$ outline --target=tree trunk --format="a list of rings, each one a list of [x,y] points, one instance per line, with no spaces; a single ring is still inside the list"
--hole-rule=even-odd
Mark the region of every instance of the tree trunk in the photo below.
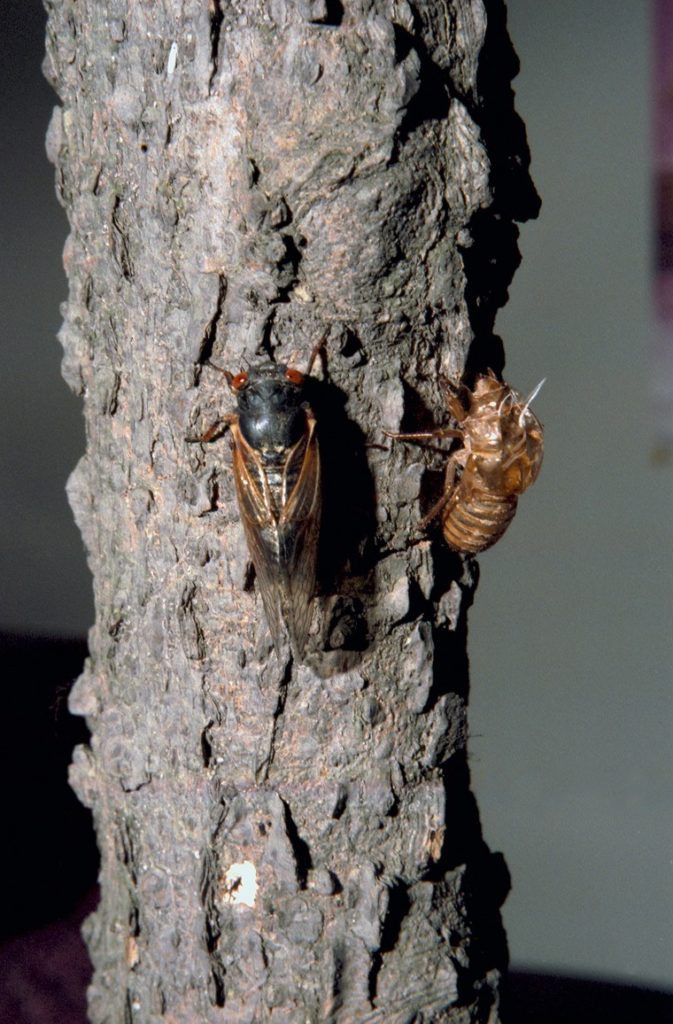
[[[65,379],[83,396],[89,444],[69,483],[69,497],[88,550],[97,611],[86,668],[71,694],[71,710],[87,717],[92,743],[75,750],[71,783],[93,812],[101,855],[101,901],[85,928],[95,973],[88,998],[92,1022],[423,1021],[496,1022],[506,949],[498,909],[507,887],[505,865],[483,845],[466,764],[466,614],[476,579],[475,562],[451,555],[439,540],[414,531],[441,484],[442,457],[405,445],[385,446],[381,428],[413,429],[448,420],[440,379],[460,377],[466,366],[502,368],[501,346],[490,332],[518,257],[513,220],[534,210],[523,131],[513,112],[509,79],[515,70],[500,1],[434,0],[415,9],[404,0],[231,0],[104,0],[49,0],[47,74],[63,100],[50,123],[48,146],[71,227],[64,258],[71,289],[62,330]],[[302,368],[313,345],[326,333],[326,367],[313,388],[323,462],[324,512],[312,633],[303,665],[272,646],[237,512],[228,442],[190,446],[185,440],[232,410],[232,398],[210,362],[236,372],[267,358]]]

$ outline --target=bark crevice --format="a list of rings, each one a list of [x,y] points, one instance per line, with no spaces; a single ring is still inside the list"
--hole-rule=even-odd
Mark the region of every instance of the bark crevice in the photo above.
[[[209,7],[210,29],[210,60],[211,68],[208,86],[209,92],[212,92],[214,80],[217,74],[220,56],[220,42],[223,22],[225,18],[222,0],[208,0]]]
[[[214,347],[216,343],[218,326],[222,316],[227,293],[227,281],[224,274],[218,274],[218,287],[215,308],[204,330],[197,358],[197,362],[202,366],[210,362]]]

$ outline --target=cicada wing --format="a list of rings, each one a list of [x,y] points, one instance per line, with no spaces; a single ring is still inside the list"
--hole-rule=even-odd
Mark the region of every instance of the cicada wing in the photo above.
[[[287,482],[286,499],[281,510],[278,526],[280,546],[279,550],[282,584],[281,598],[284,617],[296,655],[301,658],[305,647],[311,620],[311,608],[315,587],[321,512],[321,488],[319,447],[315,429],[315,421],[309,410],[307,435],[289,452],[284,471],[284,477]]]
[[[239,507],[251,561],[255,569],[257,584],[264,608],[268,625],[276,651],[280,651],[282,606],[280,589],[278,527],[270,502],[269,492],[263,466],[254,449],[242,438],[238,425],[232,425],[233,449],[233,471]]]

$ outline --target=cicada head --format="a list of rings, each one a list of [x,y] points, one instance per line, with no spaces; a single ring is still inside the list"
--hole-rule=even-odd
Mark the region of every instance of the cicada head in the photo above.
[[[503,444],[503,425],[511,413],[511,389],[490,373],[479,376],[470,395],[469,409],[464,425],[469,447],[481,459],[495,459],[499,462]]]
[[[491,371],[477,377],[470,399],[470,412],[484,410],[488,408],[499,409],[511,390],[508,386],[497,379],[498,378]]]
[[[247,442],[254,448],[260,450],[269,449],[279,451],[290,447],[297,442],[306,429],[305,392],[305,376],[298,371],[282,364],[267,363],[235,376],[232,380],[232,390],[236,393],[240,428]]]

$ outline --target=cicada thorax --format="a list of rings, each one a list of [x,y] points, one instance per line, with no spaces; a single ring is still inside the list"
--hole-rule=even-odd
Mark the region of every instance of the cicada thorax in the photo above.
[[[447,490],[451,491],[442,513],[442,527],[445,540],[455,550],[472,554],[486,550],[499,540],[509,525],[516,511],[519,497],[536,478],[543,460],[542,426],[515,390],[489,374],[478,378],[470,398],[469,408],[460,421],[463,445],[451,458],[447,472],[452,476],[458,467],[463,467],[456,483],[447,478]]]
[[[309,436],[307,409],[301,406],[288,410],[284,408],[275,409],[271,406],[262,414],[252,414],[245,410],[239,414],[239,428],[253,455],[251,470],[271,516],[278,521],[300,476]]]

